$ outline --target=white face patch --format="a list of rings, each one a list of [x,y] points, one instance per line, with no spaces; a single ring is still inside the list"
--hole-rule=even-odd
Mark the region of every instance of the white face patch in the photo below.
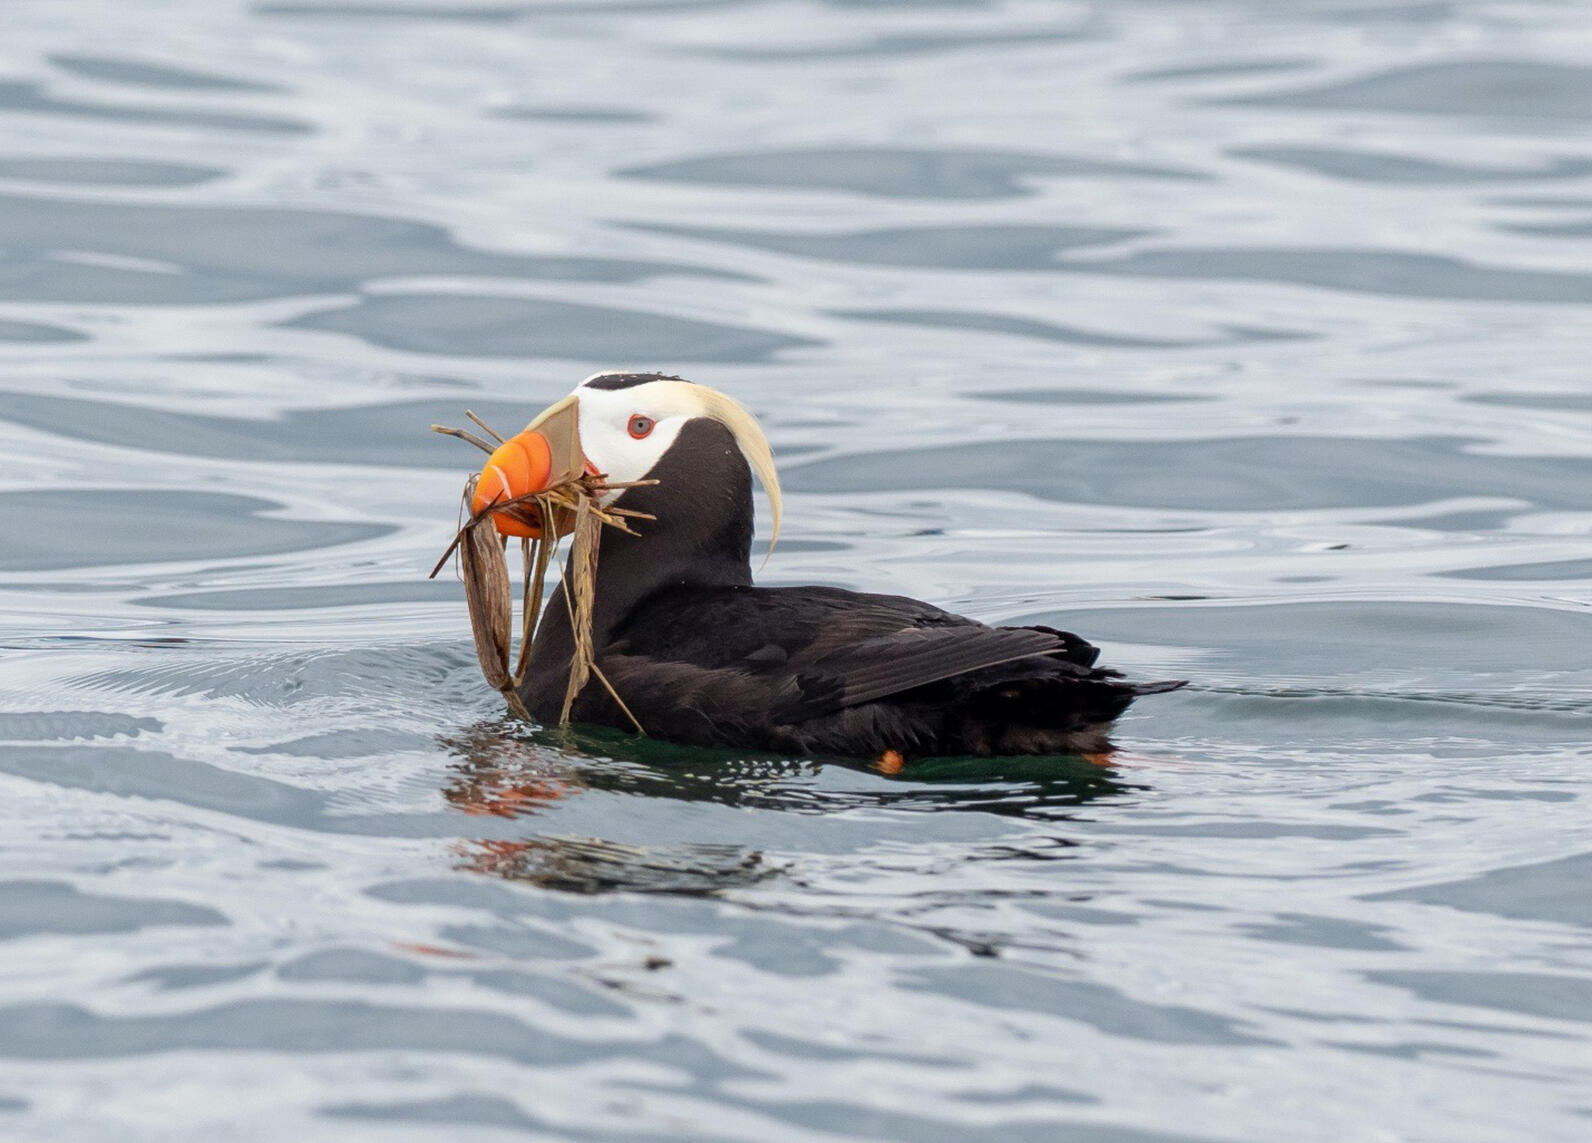
[[[659,380],[613,391],[577,387],[581,446],[590,464],[616,484],[644,479],[671,446],[688,420],[707,415],[707,410],[689,394],[694,387],[687,382]],[[653,423],[650,433],[637,439],[629,429],[633,417],[645,417]]]
[[[687,421],[697,418],[714,419],[730,430],[742,455],[768,495],[773,518],[770,544],[778,537],[782,505],[779,483],[768,442],[750,413],[726,395],[706,387],[679,380],[659,379],[620,389],[591,388],[590,383],[608,374],[595,374],[573,390],[578,404],[578,429],[582,450],[590,464],[615,484],[645,479],[675,442]]]

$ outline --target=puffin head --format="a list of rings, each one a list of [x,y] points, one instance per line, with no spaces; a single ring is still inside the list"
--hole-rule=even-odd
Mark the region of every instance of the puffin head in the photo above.
[[[645,507],[659,518],[645,529],[670,529],[670,515],[724,511],[725,496],[743,488],[749,506],[750,474],[755,474],[767,493],[773,514],[771,543],[779,534],[782,498],[770,446],[751,413],[727,395],[677,377],[654,373],[602,372],[586,378],[569,395],[550,406],[490,455],[477,483],[471,508],[479,514],[493,503],[539,492],[584,474],[601,475],[615,485],[652,478],[661,481]],[[539,538],[540,529],[500,514],[491,517],[498,532],[505,535]],[[609,503],[627,493],[618,489],[603,497]]]

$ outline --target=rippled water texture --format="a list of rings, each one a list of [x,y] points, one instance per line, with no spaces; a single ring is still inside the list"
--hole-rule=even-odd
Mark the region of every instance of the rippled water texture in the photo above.
[[[946,0],[140,0],[5,0],[0,57],[0,1138],[24,1140],[724,1140],[1060,1143],[1578,1141],[1592,1137],[1592,388],[1592,14],[1578,3]],[[914,594],[985,619],[1074,627],[1138,677],[1189,676],[1192,688],[1138,705],[1111,768],[1079,760],[923,761],[900,772],[535,732],[508,723],[478,675],[457,582],[423,579],[450,534],[468,448],[424,431],[471,408],[512,427],[596,367],[675,370],[741,396],[768,424],[787,483],[787,536],[764,578]]]

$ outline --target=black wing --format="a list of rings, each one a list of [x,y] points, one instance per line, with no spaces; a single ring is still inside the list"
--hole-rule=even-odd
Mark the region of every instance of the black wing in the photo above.
[[[1045,628],[993,628],[905,597],[864,594],[829,588],[676,587],[654,595],[640,604],[617,630],[615,642],[602,653],[725,673],[723,685],[735,690],[748,676],[763,681],[767,716],[775,723],[796,723],[989,667],[1043,657],[1060,673],[1087,674],[1098,650],[1075,636]]]

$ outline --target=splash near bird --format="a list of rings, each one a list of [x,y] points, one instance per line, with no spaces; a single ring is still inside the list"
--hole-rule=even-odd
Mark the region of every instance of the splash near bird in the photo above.
[[[434,428],[469,440],[491,455],[466,489],[468,519],[438,567],[459,550],[482,671],[515,711],[547,724],[572,721],[623,728],[690,745],[759,749],[808,755],[901,759],[937,755],[1072,754],[1106,751],[1108,725],[1138,696],[1178,689],[1183,681],[1132,683],[1095,664],[1099,649],[1074,634],[1040,626],[991,627],[913,599],[823,587],[757,588],[751,572],[754,474],[772,507],[771,543],[778,534],[783,503],[770,447],[752,415],[724,393],[657,373],[601,373],[588,378],[514,436],[493,444],[460,430]],[[503,545],[519,537],[525,558],[521,645],[515,670],[508,669],[513,607]],[[565,536],[573,540],[562,578],[543,610],[542,585],[551,554]]]

